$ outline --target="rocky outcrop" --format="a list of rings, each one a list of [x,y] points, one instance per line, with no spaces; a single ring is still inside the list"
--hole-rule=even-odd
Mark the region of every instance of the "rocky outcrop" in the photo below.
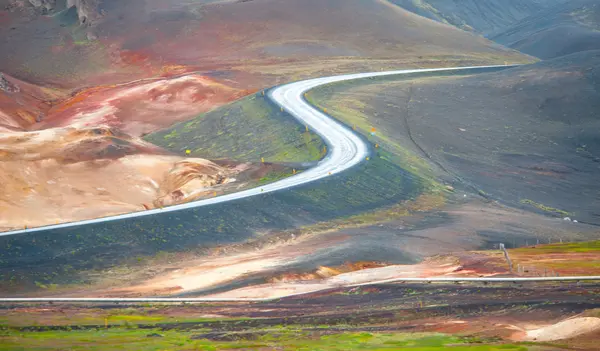
[[[56,0],[9,0],[4,8],[9,11],[20,11],[26,14],[33,16],[41,14],[44,15],[49,13],[56,9]]]
[[[19,9],[24,10],[32,15],[38,14],[47,14],[53,11],[59,11],[64,8],[61,3],[57,4],[57,0],[10,0],[8,5],[6,8],[10,10]],[[101,0],[66,0],[66,8],[70,8],[75,7],[79,18],[80,24],[90,26],[96,23],[101,17],[99,6]]]
[[[153,206],[159,208],[185,202],[191,201],[209,195],[213,187],[225,184],[235,180],[229,177],[232,172],[209,161],[200,159],[186,159],[186,160],[175,163],[172,169],[166,174],[161,183],[159,191],[162,194],[154,201]]]
[[[20,88],[16,85],[8,81],[2,73],[0,71],[0,90],[9,93],[15,93],[20,91]]]
[[[49,12],[53,10],[55,8],[56,4],[56,0],[29,0],[29,3],[35,7],[43,10]]]
[[[67,8],[76,7],[80,23],[83,25],[91,26],[92,25],[99,20],[101,16],[99,8],[100,0],[67,0]]]

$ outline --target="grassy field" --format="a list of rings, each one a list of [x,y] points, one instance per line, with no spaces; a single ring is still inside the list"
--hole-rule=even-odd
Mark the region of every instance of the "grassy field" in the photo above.
[[[342,288],[316,294],[261,303],[119,304],[11,304],[0,311],[0,350],[113,350],[117,349],[144,350],[341,350],[533,350],[538,351],[575,350],[593,350],[593,339],[588,336],[560,341],[556,344],[542,343],[514,343],[514,325],[527,328],[563,320],[573,316],[598,316],[600,286],[596,283],[584,282],[564,289],[553,284],[524,283],[462,284],[388,284],[357,288]]]
[[[527,253],[540,255],[547,254],[565,254],[570,253],[574,254],[581,253],[600,253],[600,241],[588,241],[590,242],[570,243],[560,243],[536,246],[535,248],[528,247],[524,248],[514,249],[510,251],[516,254],[527,254]]]
[[[191,150],[191,156],[212,159],[223,159],[248,162],[260,162],[262,157],[267,162],[274,162],[297,163],[314,161],[318,160],[324,156],[324,144],[318,135],[306,131],[304,127],[269,101],[267,97],[258,92],[252,95],[199,116],[189,121],[183,122],[161,131],[145,136],[145,140],[179,154],[184,154],[186,150]]]
[[[240,321],[250,320],[246,317],[202,317],[201,313],[193,310],[188,313],[181,314],[173,313],[168,305],[149,304],[144,306],[117,307],[108,309],[99,307],[75,311],[65,314],[58,313],[48,315],[43,313],[25,313],[6,311],[0,317],[0,325],[4,327],[20,328],[25,327],[64,329],[70,326],[80,326],[95,329],[95,326],[110,326],[116,328],[124,327],[141,326],[149,327],[172,323],[189,323],[213,325],[220,323],[234,324]]]
[[[159,350],[202,350],[206,351],[227,350],[288,350],[292,351],[305,350],[339,351],[354,350],[389,350],[408,349],[416,351],[442,350],[469,351],[499,351],[558,350],[558,348],[537,346],[529,344],[518,344],[498,343],[498,341],[430,333],[400,334],[358,333],[344,333],[325,335],[321,332],[304,333],[282,327],[262,331],[249,340],[229,341],[213,341],[201,338],[197,332],[152,330],[153,329],[119,328],[88,330],[75,330],[31,332],[8,330],[1,331],[0,339],[2,350],[57,350],[61,349],[78,350],[138,350],[142,351]],[[235,334],[230,335],[235,339]]]

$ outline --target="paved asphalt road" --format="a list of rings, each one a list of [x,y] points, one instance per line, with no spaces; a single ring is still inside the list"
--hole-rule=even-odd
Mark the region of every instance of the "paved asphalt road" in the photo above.
[[[298,174],[263,186],[220,196],[172,206],[161,209],[155,209],[94,219],[5,232],[1,232],[0,236],[8,236],[55,229],[79,226],[90,224],[151,215],[159,213],[170,212],[220,203],[286,189],[296,186],[309,183],[346,170],[364,161],[369,154],[369,146],[353,131],[310,105],[303,98],[305,92],[321,85],[350,80],[384,76],[420,73],[471,70],[482,70],[497,67],[508,67],[506,66],[480,66],[476,67],[441,68],[437,69],[416,69],[353,74],[319,78],[291,83],[273,88],[268,95],[272,101],[287,111],[300,122],[322,137],[328,147],[328,154],[314,167]]]

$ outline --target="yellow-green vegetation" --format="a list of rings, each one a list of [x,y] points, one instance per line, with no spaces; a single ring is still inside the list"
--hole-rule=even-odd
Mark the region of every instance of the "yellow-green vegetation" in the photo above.
[[[529,205],[534,207],[540,210],[551,213],[567,216],[571,214],[570,213],[566,211],[550,207],[533,201],[534,200],[526,199],[522,199],[520,202],[523,204]]]
[[[540,264],[544,267],[552,270],[561,271],[567,270],[572,271],[584,271],[584,274],[577,274],[571,273],[568,275],[596,275],[600,270],[600,261],[586,260],[563,260],[565,261],[543,262]]]
[[[213,323],[228,322],[233,323],[249,319],[244,317],[236,318],[222,317],[224,318],[208,318],[196,317],[192,314],[184,315],[176,315],[163,312],[166,306],[156,305],[148,307],[125,308],[111,309],[87,309],[85,313],[53,314],[50,315],[44,312],[34,313],[8,312],[0,317],[0,326],[22,327],[29,326],[43,327],[46,326],[67,326],[71,325],[94,326],[104,326],[105,324],[116,327],[123,326],[128,326],[132,324],[141,325],[150,325],[175,322],[180,323]]]
[[[431,193],[427,194],[423,194],[412,200],[408,200],[398,204],[389,207],[352,216],[338,221],[351,226],[372,224],[396,218],[410,215],[416,212],[433,210],[442,206],[445,204],[445,199],[442,193]]]
[[[324,144],[319,136],[312,132],[308,131],[291,116],[283,112],[259,92],[247,97],[198,116],[191,120],[177,124],[167,129],[145,136],[146,140],[180,154],[186,154],[186,150],[192,151],[186,156],[199,157],[210,159],[229,159],[239,161],[260,162],[262,157],[267,162],[304,162],[320,160],[324,155],[323,150]]]
[[[592,241],[575,243],[562,243],[542,245],[537,246],[533,248],[528,247],[522,248],[513,249],[510,251],[516,254],[526,253],[547,254],[552,254],[559,253],[557,254],[570,253],[592,253],[596,252],[600,253],[600,240],[596,241]]]
[[[98,350],[134,350],[138,351],[171,350],[203,350],[207,351],[226,350],[279,350],[300,351],[319,350],[323,351],[374,350],[390,350],[407,349],[415,351],[437,350],[472,351],[493,351],[497,350],[514,351],[541,350],[542,348],[529,344],[504,344],[482,339],[459,337],[433,333],[401,334],[343,333],[322,335],[326,333],[309,333],[277,328],[269,330],[258,331],[252,335],[245,334],[249,340],[244,340],[244,334],[240,335],[240,341],[212,341],[202,338],[201,332],[179,331],[169,331],[146,329],[110,328],[112,329],[29,332],[25,331],[3,330],[0,339],[2,350]]]
[[[585,317],[593,317],[600,318],[600,309],[596,308],[598,309],[591,309],[584,312],[583,315]]]
[[[437,181],[431,164],[408,147],[397,137],[389,134],[379,126],[374,117],[366,113],[367,105],[365,101],[357,99],[353,94],[349,94],[341,88],[345,86],[362,86],[356,84],[374,84],[370,81],[378,80],[363,80],[359,82],[343,83],[335,83],[317,88],[310,91],[304,96],[313,105],[321,109],[327,109],[329,114],[366,136],[374,147],[388,151],[396,157],[399,165],[422,180],[426,190],[442,190],[443,186]],[[375,127],[375,135],[370,134]]]
[[[259,180],[259,184],[264,184],[271,183],[290,176],[294,174],[292,169],[288,171],[274,171],[267,174],[261,178]]]
[[[332,229],[349,228],[357,228],[390,221],[415,214],[415,213],[428,211],[442,207],[446,202],[445,196],[440,192],[433,192],[419,195],[416,199],[403,201],[397,204],[383,208],[325,222],[321,222],[310,226],[301,227],[303,233],[309,233],[324,232]]]

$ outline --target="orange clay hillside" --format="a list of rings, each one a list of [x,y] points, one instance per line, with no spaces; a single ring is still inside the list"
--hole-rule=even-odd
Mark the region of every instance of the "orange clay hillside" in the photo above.
[[[219,166],[207,160],[170,155],[163,150],[140,139],[141,135],[190,117],[248,93],[228,87],[197,75],[168,79],[160,78],[140,81],[125,85],[105,86],[83,90],[70,97],[62,90],[39,87],[3,74],[0,95],[0,178],[3,190],[0,196],[0,209],[3,214],[0,225],[3,230],[52,224],[105,216],[165,206],[213,195],[207,188],[220,188],[234,180],[233,175],[249,169],[248,165]],[[31,212],[43,215],[31,217]]]
[[[194,74],[190,74],[181,77],[149,79],[121,85],[102,86],[84,90],[72,97],[58,103],[48,111],[48,116],[42,121],[34,126],[35,129],[70,126],[78,128],[90,127],[100,125],[107,125],[133,136],[141,136],[169,126],[176,122],[186,120],[221,105],[249,94],[250,92],[233,88],[218,82],[213,79]]]
[[[600,241],[591,241],[593,242],[540,245],[515,249],[509,251],[513,264],[523,266],[528,268],[530,274],[542,273],[544,271],[552,271],[557,273],[562,276],[600,275]]]
[[[121,132],[104,127],[81,129],[66,127],[33,132],[12,132],[0,134],[0,181],[3,190],[0,194],[0,229],[22,228],[97,217],[158,207],[207,196],[205,188],[223,185],[234,180],[233,176],[247,169],[247,165],[226,167],[217,165],[207,160],[167,155],[155,146]],[[33,212],[43,216],[32,216]]]
[[[43,119],[50,109],[53,101],[66,97],[66,93],[57,89],[53,89],[45,88],[28,83],[5,74],[0,73],[0,131],[8,131],[23,130],[30,127]]]

